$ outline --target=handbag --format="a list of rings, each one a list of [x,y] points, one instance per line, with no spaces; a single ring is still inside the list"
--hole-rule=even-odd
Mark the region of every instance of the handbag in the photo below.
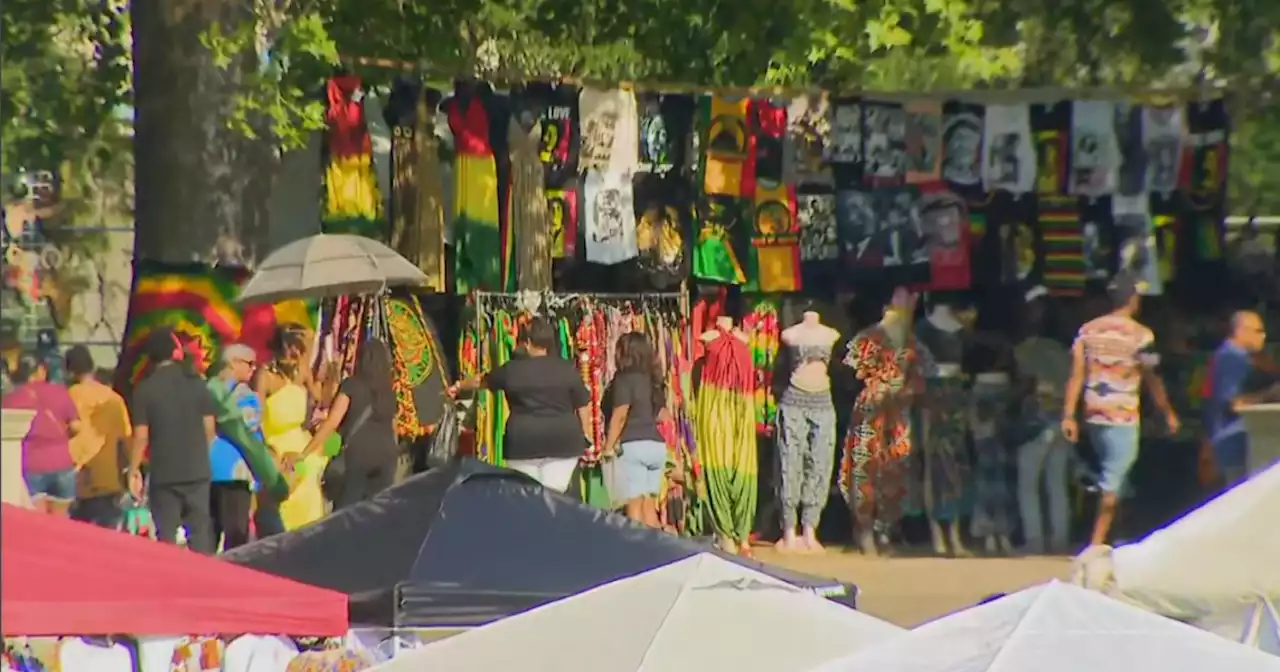
[[[342,450],[336,455],[329,459],[321,475],[321,490],[324,497],[331,502],[337,501],[340,497],[345,483],[347,471],[346,458],[346,446],[344,445]],[[372,412],[372,406],[365,406],[356,417],[351,426],[345,433],[347,438],[354,437],[371,416]]]
[[[449,402],[445,406],[443,414],[437,424],[426,453],[426,463],[428,468],[435,468],[443,466],[456,456],[459,439],[459,412],[453,403]]]

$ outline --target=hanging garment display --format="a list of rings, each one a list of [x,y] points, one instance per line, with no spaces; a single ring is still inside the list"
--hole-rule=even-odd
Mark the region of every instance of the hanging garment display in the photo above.
[[[713,523],[725,549],[749,552],[749,537],[756,513],[757,495],[757,460],[752,402],[753,379],[750,350],[735,331],[717,327],[717,333],[706,345],[699,388],[695,402],[695,440],[705,471]]]
[[[639,171],[663,174],[673,171],[684,171],[689,163],[688,151],[696,105],[695,99],[689,95],[669,93],[665,94],[644,93],[638,95],[639,117]]]
[[[427,278],[425,289],[432,292],[444,292],[446,284],[445,259],[445,227],[443,193],[444,181],[439,158],[439,144],[435,134],[433,110],[440,104],[440,92],[408,79],[400,79],[393,89],[384,112],[387,122],[392,130],[392,186],[389,211],[391,223],[390,243],[399,253],[422,269]]]
[[[747,280],[742,261],[745,257],[748,221],[750,217],[749,209],[740,198],[721,196],[706,196],[697,204],[697,217],[698,233],[693,254],[693,276],[698,279],[729,284],[742,284]]]
[[[975,499],[971,527],[971,535],[985,540],[988,551],[1010,551],[1011,547],[1009,540],[1017,513],[1014,487],[1011,478],[1014,468],[1012,453],[1003,443],[1002,435],[1004,431],[1011,393],[1008,376],[1002,373],[978,373],[975,377],[970,408],[969,424],[974,443],[974,473]]]
[[[1113,105],[1114,115],[1114,132],[1116,140],[1118,157],[1115,193],[1124,196],[1134,196],[1147,193],[1146,179],[1148,159],[1143,136],[1143,107],[1129,102],[1118,102]]]
[[[794,190],[782,181],[783,143],[786,126],[786,108],[768,101],[757,100],[751,102],[749,109],[754,140],[754,152],[750,164],[754,168],[751,193],[754,197],[754,214],[744,291],[787,292],[800,290],[799,234],[795,214]]]
[[[832,187],[832,174],[826,163],[831,133],[830,107],[825,93],[816,93],[794,98],[790,101],[787,111],[787,130],[784,152],[784,181],[790,184],[811,187]]]
[[[838,475],[839,488],[851,508],[855,527],[860,536],[868,534],[887,535],[899,521],[907,485],[906,459],[911,449],[909,414],[909,392],[917,383],[918,352],[912,338],[895,343],[884,326],[878,323],[858,333],[849,344],[844,364],[852,369],[863,386],[854,403],[852,420],[844,443]]]
[[[801,262],[824,262],[836,260],[839,255],[839,248],[835,210],[835,197],[830,191],[806,192],[798,189],[796,195],[797,225],[800,240],[799,249]]]
[[[1096,280],[1109,278],[1116,268],[1117,241],[1112,209],[1112,199],[1107,197],[1098,199],[1083,199],[1079,201],[1084,269],[1085,280]]]
[[[994,195],[992,202],[987,207],[987,225],[990,231],[999,241],[999,262],[1000,284],[1030,286],[1042,283],[1044,263],[1044,249],[1043,232],[1036,224],[1035,202],[1033,197],[1028,195],[1018,197],[1008,193]]]
[[[388,212],[392,190],[392,134],[391,129],[385,118],[385,110],[382,99],[376,92],[367,92],[362,101],[364,114],[370,141],[371,155],[377,191],[382,200],[383,212]]]
[[[1193,230],[1197,246],[1196,261],[1213,263],[1222,260],[1225,236],[1224,217],[1226,213],[1226,185],[1229,149],[1228,138],[1228,118],[1225,100],[1191,102],[1187,108],[1189,163],[1185,171],[1184,186],[1190,208],[1199,215],[1188,219],[1187,226]]]
[[[637,265],[642,278],[641,285],[660,290],[675,289],[690,273],[690,251],[688,242],[691,234],[692,197],[689,184],[685,176],[672,173],[642,173],[636,175],[634,191],[636,220]]]
[[[873,277],[894,285],[909,285],[929,282],[930,251],[924,236],[920,212],[920,190],[915,185],[871,190],[845,190],[837,193],[837,217],[846,271],[854,271],[855,276]]]
[[[757,433],[768,436],[773,433],[777,408],[773,382],[773,373],[779,350],[781,329],[778,312],[778,303],[776,298],[760,296],[753,299],[750,311],[742,320],[742,328],[748,339],[754,373],[753,404],[755,411]]]
[[[1044,244],[1044,266],[1043,277],[1044,285],[1054,296],[1081,296],[1084,291],[1086,272],[1083,227],[1078,208],[1078,199],[1067,196],[1055,196],[1041,195],[1037,203],[1037,218]]]
[[[1146,160],[1146,190],[1151,193],[1168,194],[1177,189],[1186,134],[1184,110],[1181,106],[1143,106],[1142,111],[1142,138]]]
[[[1072,133],[1071,170],[1068,191],[1076,195],[1095,197],[1111,194],[1116,190],[1120,157],[1118,142],[1115,131],[1115,105],[1108,101],[1074,101],[1072,109]]]
[[[518,94],[529,101],[524,106],[541,110],[540,125],[539,158],[543,164],[545,195],[551,224],[550,251],[553,259],[570,259],[575,256],[578,232],[579,159],[580,155],[579,90],[571,85],[531,82]]]
[[[1112,198],[1113,218],[1118,246],[1117,253],[1117,272],[1128,272],[1140,279],[1142,295],[1160,295],[1163,290],[1155,233],[1149,210],[1149,200],[1145,193],[1138,196],[1123,196],[1117,195]]]
[[[861,184],[865,166],[865,148],[863,106],[858,98],[840,97],[830,100],[830,133],[829,140],[825,147],[826,151],[825,158],[832,168],[837,187],[845,186],[841,182],[848,185]]]
[[[636,257],[639,252],[637,243],[633,185],[631,175],[591,169],[587,171],[584,183],[584,214],[587,261],[602,264],[616,264]]]
[[[1072,105],[1068,100],[1055,103],[1031,105],[1030,119],[1036,155],[1036,167],[1035,194],[1043,196],[1058,196],[1066,194],[1068,185]]]
[[[441,347],[433,327],[429,324],[417,298],[412,296],[398,296],[385,300],[384,311],[397,368],[394,380],[397,400],[396,428],[398,437],[412,439],[422,435],[439,420],[443,412],[444,390],[450,381]]]
[[[985,201],[986,190],[983,181],[985,122],[985,109],[979,105],[951,101],[943,105],[942,164],[941,175],[953,191],[964,198],[971,205]]]
[[[545,193],[550,221],[550,235],[552,259],[572,259],[576,252],[580,219],[579,206],[579,190],[575,181],[571,186],[563,188],[546,188]]]
[[[459,82],[452,97],[442,104],[454,139],[455,275],[456,292],[461,294],[477,289],[492,291],[502,289],[504,263],[499,211],[500,207],[497,166],[490,138],[490,119],[484,101],[493,95],[487,84]]]
[[[970,255],[968,210],[963,199],[949,190],[942,181],[920,185],[921,198],[919,207],[922,233],[929,262],[929,281],[921,287],[927,291],[944,291],[965,289],[970,286]]]
[[[326,133],[325,137],[328,162],[325,174],[326,195],[321,230],[327,233],[352,233],[381,239],[385,237],[382,220],[383,204],[374,173],[371,145],[362,102],[364,95],[360,78],[352,74],[330,78],[327,87]]]
[[[941,176],[942,136],[942,107],[937,101],[917,100],[906,103],[906,156],[907,164],[906,181],[910,184],[919,184],[937,181]]]
[[[999,191],[1021,194],[1035,190],[1036,164],[1036,153],[1031,135],[1030,112],[1026,105],[990,105],[985,108],[982,176],[985,190],[990,192]]]
[[[587,88],[582,91],[579,102],[583,120],[582,163],[586,174],[583,189],[586,261],[603,264],[616,264],[634,258],[638,253],[636,242],[633,176],[639,162],[638,123],[635,97],[628,91],[616,90],[604,91]]]
[[[714,196],[742,197],[747,195],[744,185],[746,163],[751,150],[751,132],[748,126],[748,98],[732,99],[716,95],[704,97],[702,104],[705,128],[703,140],[700,145],[704,153],[702,159],[703,193]]]
[[[917,325],[916,334],[921,360],[920,368],[924,375],[924,397],[921,410],[920,449],[915,453],[921,463],[915,471],[922,478],[919,486],[923,507],[931,522],[943,528],[957,523],[965,512],[960,508],[970,482],[970,469],[966,446],[968,431],[969,392],[961,368],[964,352],[964,340],[960,330],[943,330],[927,318]],[[946,542],[935,537],[935,547]]]
[[[611,171],[631,173],[636,170],[639,160],[638,117],[635,96],[629,91],[585,88],[580,92],[579,105],[582,132],[580,155],[580,164],[583,171]]]
[[[862,107],[862,128],[861,133],[864,183],[873,187],[890,187],[905,184],[908,167],[907,126],[907,114],[902,105],[895,103],[864,101]]]
[[[510,211],[516,262],[516,289],[523,291],[545,291],[551,289],[551,220],[543,191],[544,171],[538,154],[541,131],[538,120],[532,113],[520,115],[510,120],[507,133],[512,162]]]

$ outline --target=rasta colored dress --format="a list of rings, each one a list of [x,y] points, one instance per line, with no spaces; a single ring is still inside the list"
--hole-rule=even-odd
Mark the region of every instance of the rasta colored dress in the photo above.
[[[730,331],[722,330],[707,345],[701,373],[701,385],[695,400],[695,442],[705,470],[713,520],[717,533],[739,545],[747,544],[756,513],[758,464],[755,443],[755,415],[753,403],[754,372],[749,347]]]
[[[858,379],[864,386],[854,402],[852,421],[847,435],[839,468],[839,488],[851,508],[856,530],[887,534],[900,519],[907,486],[907,458],[911,450],[910,413],[912,396],[919,381],[920,354],[911,335],[902,345],[895,344],[882,325],[876,324],[858,333],[850,343],[844,363],[855,370]]]

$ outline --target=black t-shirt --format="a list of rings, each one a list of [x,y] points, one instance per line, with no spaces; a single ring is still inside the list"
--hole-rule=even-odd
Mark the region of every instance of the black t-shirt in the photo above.
[[[348,409],[339,427],[339,433],[342,437],[348,465],[360,467],[381,467],[398,459],[399,449],[394,428],[395,407],[393,403],[389,409],[374,408],[372,394],[363,381],[349,377],[340,384],[339,393],[347,396],[349,400]],[[357,424],[362,416],[366,417],[362,423]]]
[[[154,484],[186,483],[211,480],[210,442],[205,430],[204,418],[219,416],[216,403],[205,382],[177,364],[164,364],[157,368],[134,389],[130,411],[135,427],[149,427],[149,477]]]
[[[553,355],[512,359],[486,376],[486,386],[491,390],[504,392],[510,411],[505,430],[503,450],[505,459],[518,460],[580,457],[584,452],[587,444],[576,410],[590,404],[590,396],[572,362]]]
[[[649,376],[636,372],[623,372],[616,375],[606,392],[604,409],[610,414],[617,408],[624,405],[629,407],[623,431],[620,438],[621,443],[646,440],[663,441],[662,437],[658,430],[652,399],[653,393]]]

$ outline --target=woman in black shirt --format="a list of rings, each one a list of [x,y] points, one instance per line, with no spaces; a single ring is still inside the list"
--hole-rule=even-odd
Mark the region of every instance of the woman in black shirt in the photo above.
[[[399,453],[394,427],[396,401],[391,377],[394,367],[390,351],[385,342],[374,339],[360,345],[353,375],[342,382],[326,417],[303,452],[304,457],[322,449],[326,440],[336,431],[342,436],[345,471],[339,495],[334,503],[336,509],[367,500],[394,484]]]
[[[509,413],[503,439],[503,456],[506,466],[531,476],[547,487],[562,492],[567,490],[578,462],[586,448],[591,425],[589,409],[590,396],[573,363],[553,354],[557,347],[556,329],[546,319],[534,318],[521,329],[518,344],[521,353],[485,376],[461,381],[446,391],[451,398],[460,391],[481,387],[505,393]]]
[[[658,419],[665,409],[666,401],[665,372],[658,363],[648,338],[643,333],[628,333],[619,337],[616,346],[615,364],[617,372],[605,394],[605,408],[609,415],[607,436],[602,456],[615,459],[623,474],[621,481],[624,492],[614,499],[626,501],[624,511],[629,518],[655,528],[660,527],[657,504],[667,460],[667,447],[658,429]]]

